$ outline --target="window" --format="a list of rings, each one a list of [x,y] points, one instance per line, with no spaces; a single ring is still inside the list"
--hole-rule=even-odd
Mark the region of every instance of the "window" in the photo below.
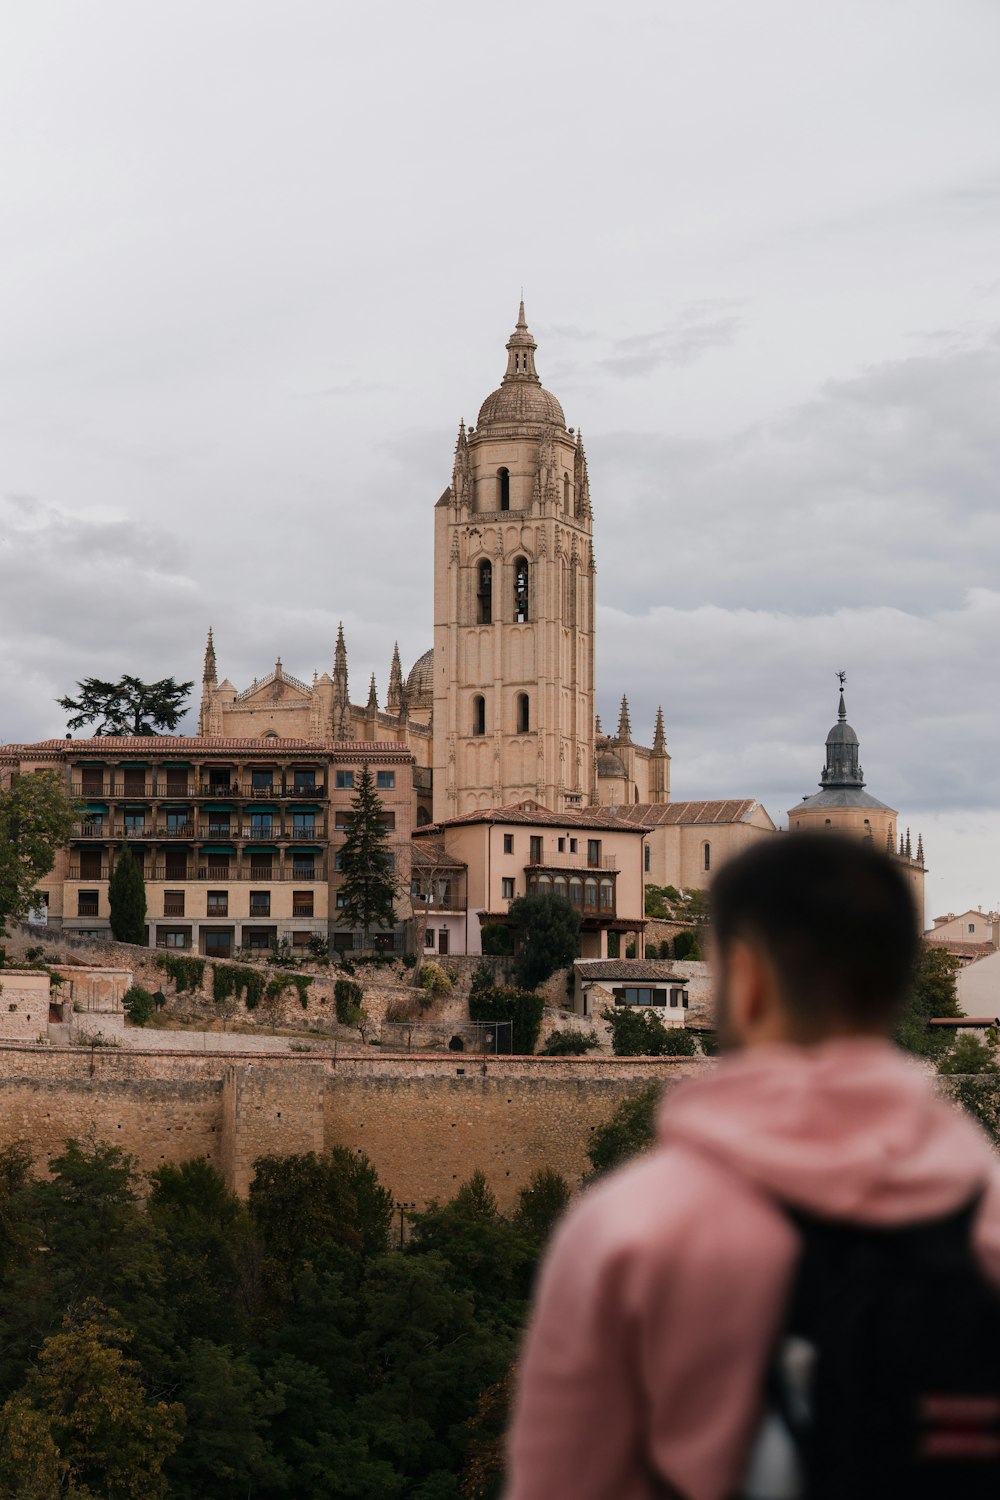
[[[228,836],[231,830],[230,813],[209,813],[208,831],[210,836]]]
[[[433,949],[436,945],[436,931],[428,928],[426,932],[424,946],[428,949]]]
[[[578,840],[571,837],[569,842],[570,846],[570,853],[577,853],[578,849]]]
[[[89,891],[79,890],[78,895],[78,916],[97,916],[99,912],[99,893],[95,891]]]
[[[269,794],[273,793],[274,775],[273,770],[267,769],[253,769],[251,773],[251,789],[254,794]]]
[[[207,896],[207,913],[211,916],[228,916],[228,891],[208,891]]]
[[[188,771],[184,768],[166,768],[165,775],[165,787],[167,795],[184,797],[188,795]]]
[[[679,1007],[688,1008],[688,991],[685,989],[675,988],[671,988],[670,993],[670,1006],[675,1008]]]
[[[205,931],[204,935],[205,951],[208,956],[224,958],[231,956],[232,946],[232,931],[221,932]]]
[[[84,816],[82,834],[86,837],[104,838],[104,814],[96,812],[87,812]]]
[[[600,904],[602,911],[613,911],[615,906],[614,895],[614,883],[609,879],[602,879],[600,883]]]
[[[596,910],[598,903],[598,883],[596,879],[592,877],[588,877],[584,883],[584,905],[586,910],[591,911]]]
[[[553,893],[565,899],[568,899],[568,883],[566,877],[562,876],[557,876],[553,883]]]
[[[379,820],[382,831],[391,831],[395,830],[396,824],[396,815],[394,811],[383,811]]]
[[[145,811],[126,811],[124,815],[124,828],[126,837],[140,835],[144,832],[145,824]]]
[[[165,863],[164,876],[168,879],[186,879],[188,872],[188,860],[187,853],[183,850],[168,849],[165,853]]]
[[[337,909],[342,909],[346,906],[347,902],[346,894],[342,891],[338,891],[336,894],[335,904]]]
[[[268,950],[275,937],[274,929],[261,929],[257,930],[245,928],[243,934],[243,946],[248,949],[257,950]]]
[[[304,812],[294,811],[293,816],[293,830],[296,837],[312,838],[315,833],[315,814],[311,812]]]
[[[209,790],[214,793],[220,793],[229,792],[231,785],[231,772],[227,769],[214,768],[209,770]]]
[[[477,572],[477,618],[479,623],[488,624],[492,623],[492,564],[487,560],[480,563]]]
[[[251,852],[250,859],[250,869],[252,878],[256,880],[271,879],[273,858],[270,852]]]
[[[601,862],[601,841],[597,839],[588,839],[587,844],[587,863],[588,867],[595,868],[600,866]]]
[[[168,810],[165,815],[165,831],[176,836],[183,836],[192,832],[188,811]]]
[[[395,771],[378,771],[376,774],[376,785],[378,790],[391,790],[395,788]]]
[[[164,904],[163,915],[171,917],[183,917],[185,913],[185,893],[181,891],[164,891]]]
[[[316,790],[316,771],[311,769],[294,771],[294,789],[298,792],[310,792]]]
[[[335,829],[343,831],[350,829],[353,819],[353,813],[348,809],[337,809],[335,816]]]
[[[707,871],[711,869],[711,848],[710,843],[706,842],[703,847],[704,865],[704,869]]]
[[[102,854],[100,850],[86,849],[80,851],[80,867],[79,871],[81,879],[104,878],[102,874]]]
[[[525,693],[519,693],[516,698],[516,717],[517,733],[529,733],[529,696]]]
[[[269,891],[250,891],[250,917],[270,916],[271,899]]]
[[[354,770],[337,770],[335,773],[335,785],[337,789],[354,789]]]
[[[477,695],[473,698],[472,734],[476,736],[483,736],[486,732],[486,709],[485,698],[481,695]]]
[[[541,836],[536,836],[532,835],[529,841],[529,862],[532,864],[537,864],[541,862],[543,856],[542,854],[543,842]]]
[[[509,470],[503,466],[498,472],[498,509],[507,512],[510,508],[510,477]]]
[[[666,1005],[667,996],[665,990],[651,987],[626,986],[619,988],[615,988],[613,992],[616,1006],[623,1005],[654,1006],[662,1007]]]
[[[647,843],[644,847],[644,870],[648,873],[651,868],[651,851],[650,847]]]
[[[123,768],[123,789],[126,796],[141,796],[145,795],[145,770],[141,768]]]
[[[514,899],[515,894],[515,881],[513,877],[502,877],[502,898],[506,900]]]
[[[273,817],[271,812],[261,812],[253,811],[251,815],[250,838],[259,840],[272,837]]]
[[[190,932],[188,928],[164,929],[160,928],[159,933],[159,947],[183,949],[191,946]]]
[[[293,859],[293,875],[299,879],[312,880],[316,878],[315,856],[308,854],[294,854]]]
[[[529,566],[527,560],[523,557],[518,557],[514,563],[514,622],[526,622],[529,618]]]
[[[970,933],[974,933],[976,929],[975,928],[975,923],[968,923],[968,930]]]
[[[293,891],[293,917],[314,917],[314,892],[310,890],[304,891]]]
[[[513,854],[513,835],[509,834],[505,834],[503,837],[503,853],[506,855]]]
[[[81,790],[86,795],[102,795],[104,788],[104,773],[102,768],[81,768]]]
[[[343,850],[342,849],[335,851],[334,858],[334,870],[338,872],[342,872],[344,867],[343,860]]]
[[[293,931],[291,935],[291,945],[293,949],[304,950],[308,950],[313,934],[307,930],[301,931]]]

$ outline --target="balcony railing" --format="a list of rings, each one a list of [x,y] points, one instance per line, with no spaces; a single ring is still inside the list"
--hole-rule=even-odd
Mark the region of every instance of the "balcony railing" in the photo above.
[[[325,861],[317,860],[314,865],[306,866],[274,863],[270,869],[253,868],[249,865],[214,865],[200,862],[190,864],[183,871],[158,864],[141,867],[146,881],[166,882],[176,884],[193,881],[209,881],[219,884],[230,882],[283,883],[295,883],[306,884],[327,881],[327,869]],[[98,871],[82,871],[80,864],[71,862],[66,877],[68,881],[88,882],[108,881],[111,872],[109,864],[103,861]]]
[[[557,846],[544,846],[540,853],[529,855],[528,867],[546,866],[556,869],[566,869],[597,872],[602,871],[616,872],[619,868],[618,857],[602,855],[592,859],[584,852],[573,853],[560,851]]]
[[[283,785],[280,777],[270,786],[257,786],[236,776],[223,783],[194,779],[182,782],[168,781],[162,776],[150,776],[128,783],[122,777],[108,775],[99,781],[85,782],[79,778],[70,778],[71,794],[77,798],[96,798],[112,800],[193,800],[216,796],[242,800],[296,799],[301,800],[325,798],[326,792],[325,782],[319,781],[312,785],[298,786],[290,782]]]
[[[103,881],[109,879],[109,867],[106,862],[101,864],[97,873],[90,871],[82,874],[80,865],[71,862],[66,879],[76,881]]]
[[[115,842],[129,841],[133,842],[175,840],[214,839],[240,839],[252,842],[311,842],[326,838],[326,823],[323,818],[310,825],[277,825],[269,827],[251,824],[221,824],[191,821],[178,824],[149,821],[140,825],[115,823],[105,820],[75,824],[72,837],[76,840]]]

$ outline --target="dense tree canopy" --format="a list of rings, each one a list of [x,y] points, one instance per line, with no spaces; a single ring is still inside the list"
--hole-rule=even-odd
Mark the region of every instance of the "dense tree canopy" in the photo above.
[[[21,919],[40,902],[39,883],[53,868],[57,849],[68,844],[73,827],[74,807],[67,794],[63,780],[53,772],[42,771],[16,777],[8,789],[0,791],[0,933],[6,919]]]
[[[384,827],[384,809],[376,791],[370,768],[366,762],[362,768],[352,804],[351,822],[341,852],[343,878],[340,889],[342,905],[339,915],[344,922],[363,929],[366,946],[371,928],[390,929],[396,922],[395,903],[398,891],[392,854]]]
[[[146,943],[146,925],[147,903],[144,876],[128,845],[123,845],[118,854],[109,884],[110,927],[114,938],[120,942],[142,945]]]
[[[545,982],[558,969],[570,966],[579,954],[580,915],[566,897],[551,895],[524,895],[511,901],[508,912],[508,921],[515,940],[515,973],[518,983],[526,990]]]
[[[896,1040],[901,1047],[916,1054],[939,1057],[945,1053],[954,1042],[954,1034],[945,1028],[930,1029],[926,1022],[932,1018],[955,1018],[961,1014],[957,1001],[956,978],[959,963],[941,947],[924,942],[921,946],[915,978],[897,1027]]]
[[[77,683],[80,695],[75,699],[69,696],[57,700],[58,704],[70,712],[66,727],[71,730],[94,724],[94,734],[105,736],[149,736],[175,729],[183,715],[193,682],[178,683],[171,677],[148,684],[131,675],[125,675],[116,683],[93,678],[87,678]]]

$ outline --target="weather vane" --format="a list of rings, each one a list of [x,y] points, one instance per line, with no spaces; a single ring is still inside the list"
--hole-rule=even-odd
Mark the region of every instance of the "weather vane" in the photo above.
[[[846,679],[846,671],[838,671],[836,674],[840,684],[842,692],[845,685]]]

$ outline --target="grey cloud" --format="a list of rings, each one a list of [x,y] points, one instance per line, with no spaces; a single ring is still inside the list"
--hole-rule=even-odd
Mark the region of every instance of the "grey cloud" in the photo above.
[[[734,313],[721,311],[713,304],[701,304],[684,310],[673,323],[653,332],[629,336],[615,341],[612,345],[612,352],[598,362],[599,366],[614,375],[629,378],[645,377],[662,366],[679,368],[691,365],[709,352],[731,345],[741,327],[742,319]]]

